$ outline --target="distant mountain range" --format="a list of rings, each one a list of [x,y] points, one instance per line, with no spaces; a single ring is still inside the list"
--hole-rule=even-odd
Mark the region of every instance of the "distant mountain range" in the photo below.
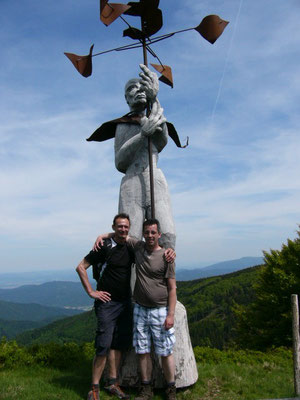
[[[243,258],[232,260],[220,262],[206,267],[193,269],[177,269],[176,273],[176,277],[177,281],[185,281],[192,280],[214,276],[223,275],[250,267],[259,265],[263,264],[263,257],[243,257]]]
[[[79,282],[79,279],[75,269],[57,270],[44,270],[42,269],[38,271],[25,272],[0,274],[0,288],[5,289],[16,288],[25,285],[42,284],[47,282],[60,281]],[[220,262],[206,267],[190,269],[177,267],[177,280],[190,280],[223,274],[232,272],[249,267],[262,264],[264,259],[261,257],[243,257],[243,258]],[[91,274],[91,269],[89,269],[87,273]]]
[[[0,300],[0,319],[19,321],[39,321],[46,320],[48,321],[53,320],[58,318],[56,317],[65,317],[74,315],[79,313],[82,311],[77,310],[62,308],[55,307],[43,306],[39,304],[29,304],[9,302]]]
[[[75,308],[85,310],[92,307],[93,301],[85,292],[80,282],[74,282],[56,281],[54,282],[49,282],[38,285],[26,285],[11,289],[0,289],[0,300],[1,300],[19,303],[33,303],[47,306],[65,308]]]
[[[79,280],[78,276],[75,269],[57,270],[43,270],[43,269],[36,271],[18,272],[6,273],[0,274],[0,288],[15,288],[23,285],[40,284],[53,281],[65,281],[78,282]]]
[[[58,319],[78,314],[81,311],[75,310],[44,306],[37,304],[23,304],[4,301],[0,300],[0,337],[5,336],[11,338],[20,333],[25,331],[44,326]]]

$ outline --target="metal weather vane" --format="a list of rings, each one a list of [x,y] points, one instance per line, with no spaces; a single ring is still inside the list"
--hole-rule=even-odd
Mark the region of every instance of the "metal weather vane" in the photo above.
[[[158,42],[169,38],[177,34],[192,30],[197,31],[201,36],[212,44],[216,41],[223,32],[229,22],[222,20],[218,15],[209,15],[203,18],[199,25],[195,27],[184,29],[159,36],[153,37],[163,26],[163,19],[161,10],[158,8],[159,4],[159,0],[139,0],[139,2],[129,2],[128,4],[114,3],[108,3],[108,0],[100,0],[100,20],[107,26],[114,22],[117,18],[121,18],[128,27],[123,32],[123,36],[133,39],[135,42],[133,43],[93,54],[94,45],[91,46],[88,55],[81,56],[73,53],[64,53],[69,59],[80,74],[85,77],[89,77],[92,73],[92,58],[104,54],[115,51],[125,51],[137,48],[143,48],[143,61],[144,65],[148,66],[148,61],[147,57],[148,53],[158,60],[159,64],[150,64],[161,74],[160,81],[172,87],[173,87],[172,71],[170,66],[162,64],[161,60],[150,46]],[[154,186],[152,156],[152,142],[150,137],[148,137],[148,147],[150,179],[151,207],[151,216],[155,219]],[[132,26],[126,21],[123,15],[140,17],[141,21],[141,28],[139,29]],[[147,104],[147,116],[149,116],[151,109],[151,105]]]
[[[192,30],[196,31],[204,38],[212,44],[218,39],[229,22],[222,20],[218,15],[210,15],[205,17],[197,27],[188,28],[158,36],[151,37],[160,30],[163,24],[162,11],[158,8],[160,0],[141,0],[138,2],[129,2],[128,4],[114,3],[110,3],[106,0],[100,0],[100,20],[107,26],[114,22],[117,18],[121,18],[128,27],[123,31],[123,35],[136,41],[128,45],[122,46],[93,54],[93,44],[90,48],[89,54],[82,56],[72,53],[65,53],[78,71],[82,76],[87,77],[92,74],[92,58],[104,54],[115,51],[123,51],[143,47],[143,52],[144,64],[148,66],[147,57],[147,52],[158,60],[159,64],[151,64],[161,75],[160,80],[173,88],[172,72],[170,67],[162,64],[159,58],[150,46],[158,42],[174,36],[176,34]],[[128,23],[122,15],[136,16],[141,18],[141,29],[135,28]]]

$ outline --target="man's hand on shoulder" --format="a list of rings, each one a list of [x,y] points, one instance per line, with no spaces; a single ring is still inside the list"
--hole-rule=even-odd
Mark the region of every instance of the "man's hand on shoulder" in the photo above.
[[[97,251],[101,249],[102,246],[103,248],[104,243],[104,239],[108,239],[113,237],[114,234],[112,233],[104,233],[106,234],[102,234],[97,237],[93,247],[94,252],[95,251]]]
[[[94,291],[94,290],[89,293],[89,295],[90,297],[96,300],[100,300],[105,303],[110,301],[111,299],[111,294],[109,292],[101,291]]]
[[[176,255],[176,251],[171,248],[167,248],[164,254],[164,255],[166,262],[171,263],[175,261]]]

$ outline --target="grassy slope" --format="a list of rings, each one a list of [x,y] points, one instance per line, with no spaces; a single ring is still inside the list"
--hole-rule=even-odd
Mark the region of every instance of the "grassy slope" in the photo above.
[[[178,391],[177,400],[208,400],[212,399],[225,400],[255,400],[259,399],[293,397],[293,375],[291,365],[285,368],[272,365],[233,365],[222,363],[217,365],[211,364],[198,364],[199,372],[199,381],[192,387]],[[15,370],[5,370],[0,373],[0,400],[12,400],[16,399],[29,400],[35,399],[52,400],[62,399],[77,400],[85,398],[90,385],[90,369],[85,367],[66,370],[60,370],[48,367],[27,367]],[[156,391],[155,400],[164,400],[163,392]],[[112,399],[101,390],[101,400]],[[132,396],[137,392],[132,389],[128,391]]]

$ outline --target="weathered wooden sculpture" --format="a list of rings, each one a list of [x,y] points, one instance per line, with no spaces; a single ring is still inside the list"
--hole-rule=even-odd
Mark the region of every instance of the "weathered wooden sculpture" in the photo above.
[[[156,37],[152,37],[163,25],[161,10],[158,9],[159,0],[141,0],[137,2],[129,2],[128,5],[109,3],[105,0],[100,0],[100,14],[102,22],[107,26],[120,16],[129,27],[122,34],[138,41],[130,45],[124,46],[93,55],[93,46],[91,46],[89,54],[85,56],[80,56],[70,53],[65,53],[75,67],[85,78],[92,74],[92,57],[111,51],[120,51],[142,47],[144,65],[140,66],[142,70],[139,78],[129,80],[125,87],[125,97],[130,109],[129,113],[120,118],[104,123],[86,140],[99,142],[115,137],[115,163],[118,170],[125,174],[121,183],[119,201],[119,212],[125,212],[130,215],[131,223],[130,235],[142,239],[142,224],[145,218],[156,218],[160,221],[162,232],[161,245],[166,248],[170,247],[175,248],[176,233],[171,210],[169,191],[166,180],[161,170],[157,168],[158,153],[166,146],[169,135],[178,147],[182,147],[174,126],[164,117],[162,108],[157,97],[159,85],[157,75],[148,69],[147,52],[155,57],[160,64],[150,64],[162,75],[159,80],[173,87],[171,67],[162,64],[150,45],[184,31],[194,29],[213,44],[221,34],[228,23],[215,15],[206,16],[197,27],[183,30]],[[190,339],[185,308],[181,303],[177,302],[175,317],[176,343],[174,353],[176,364],[176,386],[180,388],[192,385],[198,378],[197,368]],[[138,374],[136,357],[132,349],[123,360],[120,379],[123,385],[135,385],[138,381]],[[163,376],[161,372],[159,360],[156,359],[153,371],[153,382],[156,387],[161,387],[163,383]],[[134,28],[123,19],[122,14],[141,17],[141,29]]]

